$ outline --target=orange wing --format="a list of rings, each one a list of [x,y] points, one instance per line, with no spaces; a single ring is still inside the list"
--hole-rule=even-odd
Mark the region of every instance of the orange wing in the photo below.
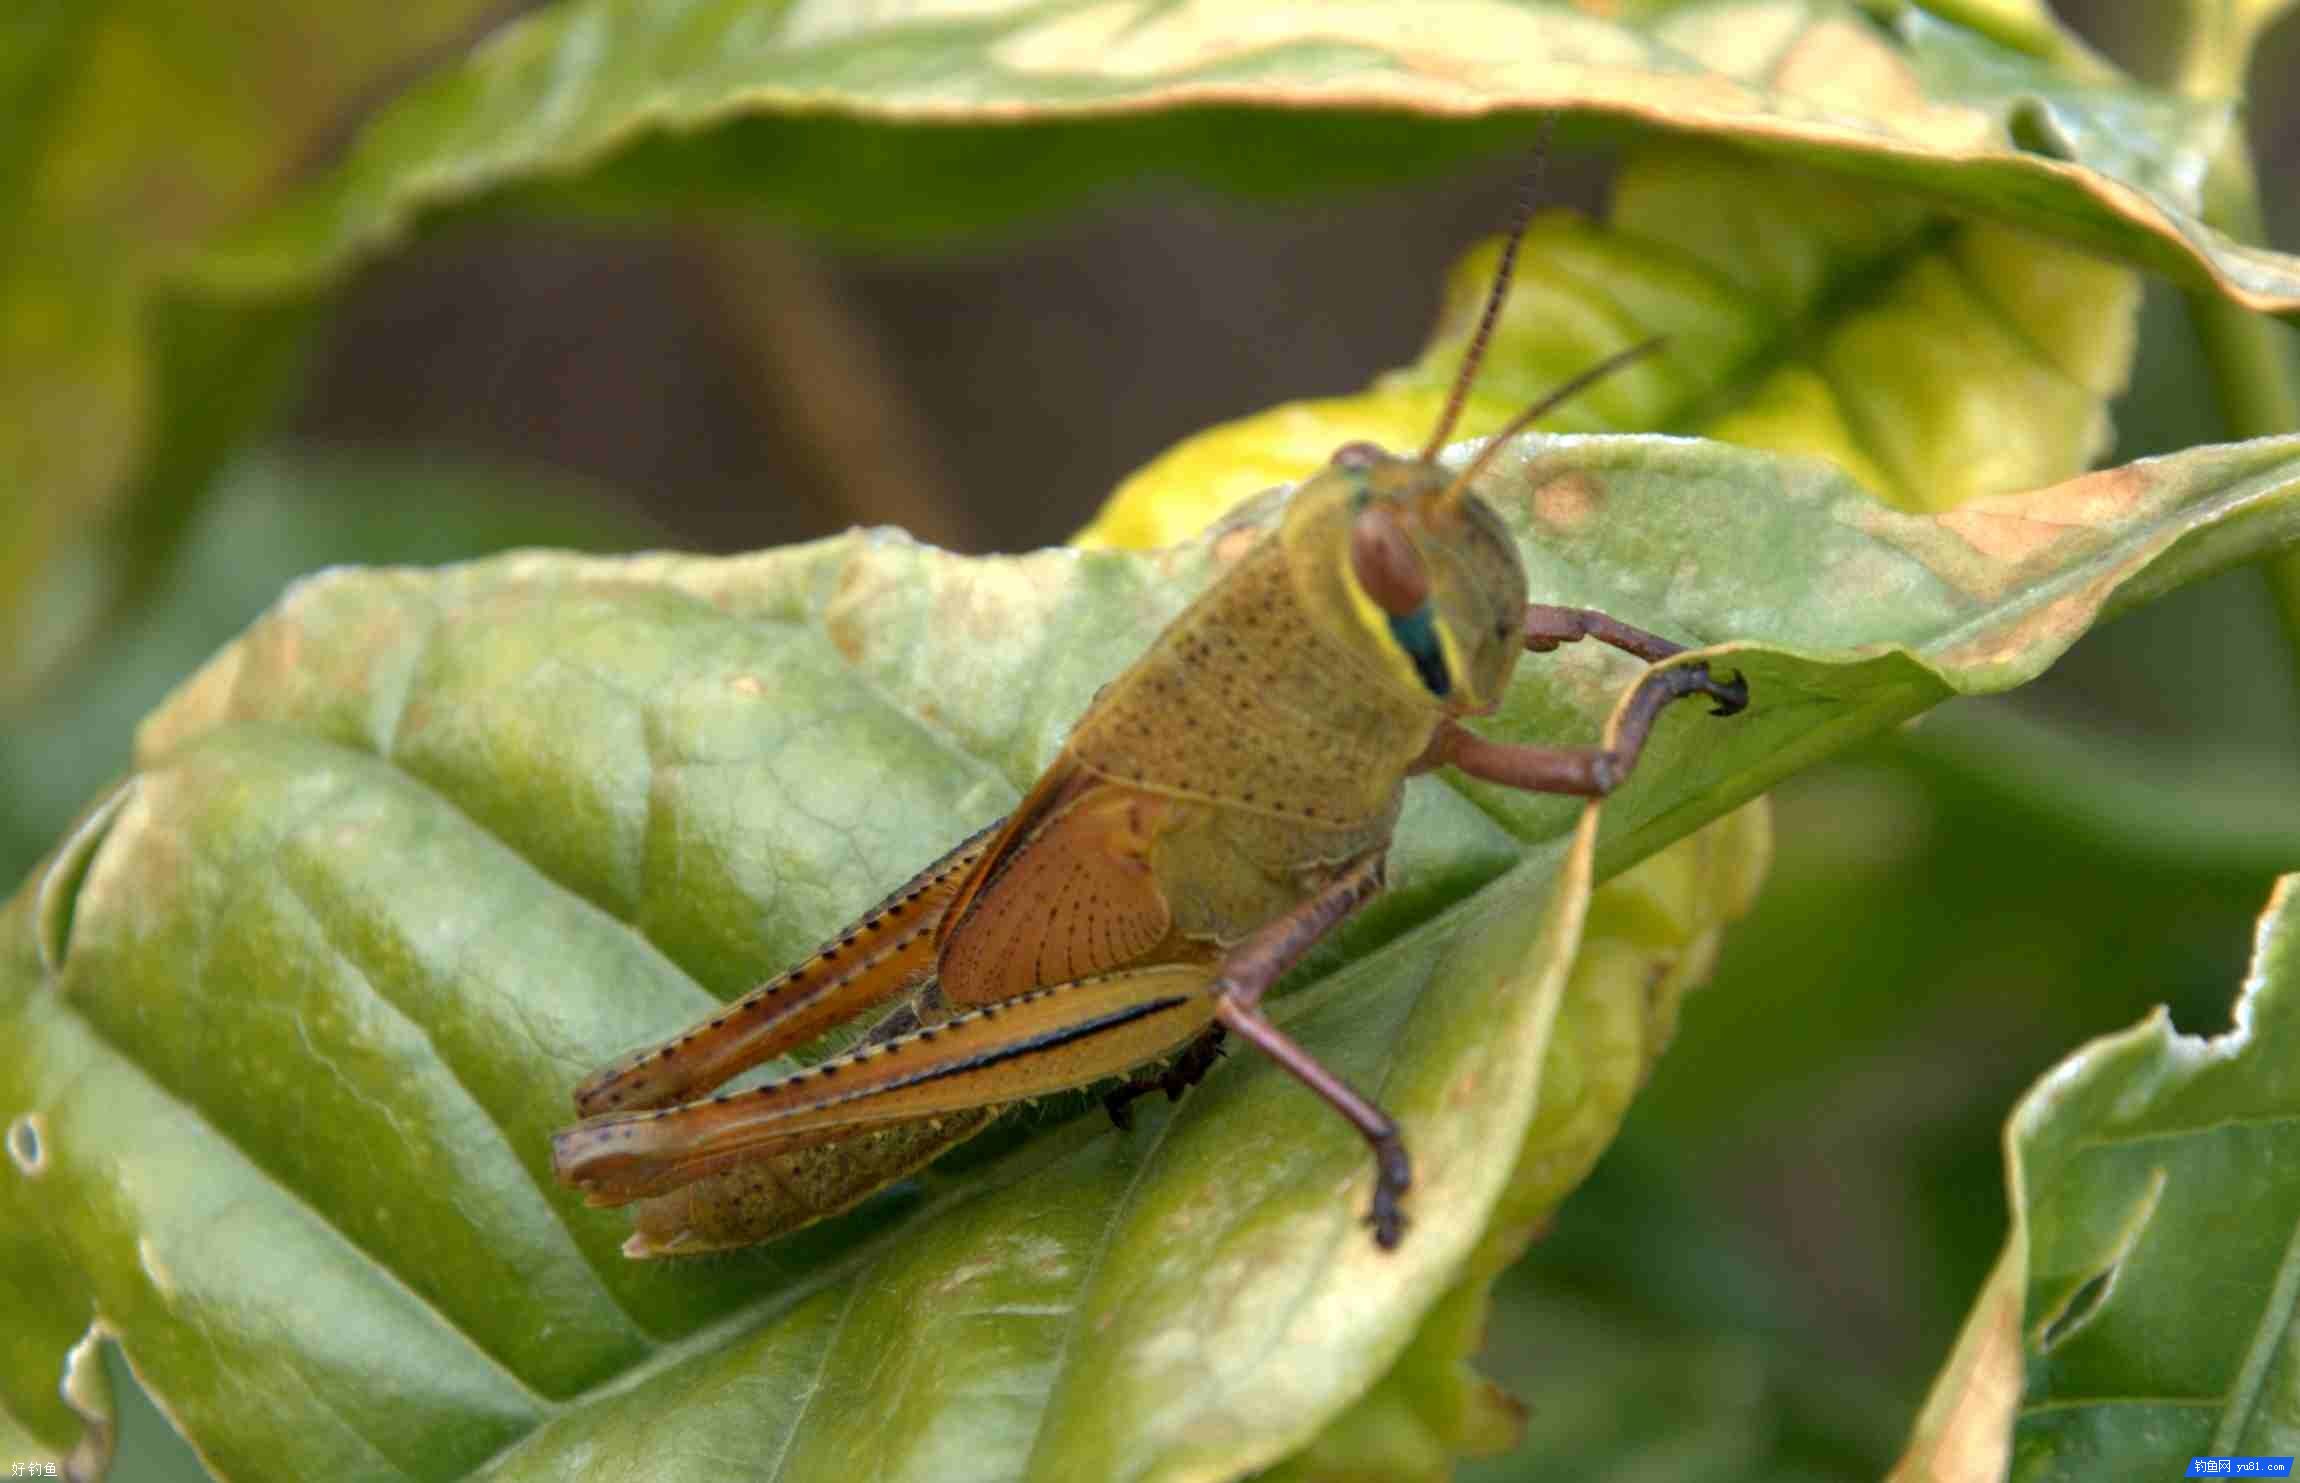
[[[950,938],[959,922],[966,916],[976,898],[1038,830],[1085,791],[1093,787],[1097,780],[1071,762],[1067,753],[1058,756],[1011,812],[988,832],[963,878],[948,898],[934,935],[937,950]]]
[[[1167,938],[1172,913],[1150,866],[1150,849],[1182,806],[1173,799],[1081,774],[1042,780],[976,868],[967,889],[954,899],[938,930],[941,990],[954,1008],[996,1003],[1028,991],[1134,965]]]

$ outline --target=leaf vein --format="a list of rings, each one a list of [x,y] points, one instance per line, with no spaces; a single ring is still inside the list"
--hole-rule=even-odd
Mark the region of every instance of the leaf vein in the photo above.
[[[636,1317],[622,1302],[553,1197],[555,1192],[543,1183],[528,1160],[522,1157],[510,1130],[480,1096],[449,1056],[442,1051],[429,1028],[383,987],[384,982],[337,935],[332,916],[309,897],[304,882],[292,872],[279,873],[293,898],[304,908],[332,952],[356,973],[371,994],[413,1030],[449,1081],[478,1112],[506,1156],[535,1191],[554,1228],[592,1278],[595,1289],[615,1311],[628,1335],[651,1350],[657,1343]],[[304,1035],[305,1046],[323,1066],[329,1064]],[[349,1086],[349,1078],[337,1077]]]
[[[866,1266],[851,1276],[837,1316],[822,1346],[816,1371],[789,1422],[782,1441],[764,1476],[768,1483],[774,1483],[783,1478],[786,1465],[803,1427],[804,1419],[824,1389],[824,1381],[848,1323],[864,1292]]]
[[[2300,1304],[2300,1223],[2296,1223],[2285,1249],[2271,1293],[2229,1395],[2223,1414],[2213,1433],[2212,1453],[2231,1452],[2242,1437],[2258,1410],[2269,1371],[2285,1339],[2291,1334],[2295,1307]]]
[[[1125,1217],[1133,1205],[1179,1114],[1167,1116],[1148,1139],[1120,1197],[1111,1204],[1076,1292],[1065,1332],[1051,1362],[1045,1402],[1040,1406],[1030,1449],[1023,1470],[1023,1477],[1038,1476],[1037,1462],[1046,1445],[1048,1420],[1089,1306],[1087,1301],[1118,1231],[1126,1224]]]

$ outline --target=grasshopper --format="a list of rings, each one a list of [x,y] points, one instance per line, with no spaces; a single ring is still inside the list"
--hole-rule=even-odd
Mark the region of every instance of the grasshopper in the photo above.
[[[1009,1103],[1132,1074],[1105,1099],[1122,1129],[1131,1099],[1157,1089],[1179,1098],[1217,1059],[1226,1032],[1256,1046],[1328,1103],[1369,1143],[1377,1173],[1366,1222],[1383,1250],[1401,1241],[1412,1166],[1396,1123],[1271,1022],[1259,1006],[1265,991],[1325,933],[1378,891],[1406,778],[1441,766],[1519,789],[1601,798],[1628,776],[1662,708],[1698,693],[1726,716],[1746,706],[1746,685],[1695,662],[1644,673],[1609,747],[1549,748],[1487,741],[1460,723],[1497,705],[1520,654],[1591,638],[1658,665],[1684,647],[1591,610],[1530,604],[1522,563],[1497,514],[1471,487],[1499,449],[1547,410],[1661,343],[1651,340],[1600,363],[1521,413],[1455,474],[1436,461],[1465,400],[1504,298],[1528,216],[1522,213],[1500,259],[1475,335],[1429,442],[1413,457],[1351,442],[1294,492],[1277,527],[1242,555],[1088,706],[1056,758],[1010,814],[957,846],[797,965],[682,1033],[601,1068],[574,1093],[582,1121],[554,1135],[554,1173],[598,1206],[641,1202],[628,1255],[654,1256],[759,1242],[844,1210],[984,1127]],[[753,1089],[704,1095],[741,1072],[891,1003],[855,1049]]]

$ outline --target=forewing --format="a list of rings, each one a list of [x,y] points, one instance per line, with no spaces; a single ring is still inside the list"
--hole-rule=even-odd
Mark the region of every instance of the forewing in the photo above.
[[[997,865],[979,871],[976,891],[947,917],[941,947],[941,990],[953,1007],[992,1004],[1036,989],[1138,964],[1167,938],[1173,915],[1150,862],[1151,846],[1187,804],[1160,795],[1086,776],[1057,790],[1035,828],[1013,842]]]

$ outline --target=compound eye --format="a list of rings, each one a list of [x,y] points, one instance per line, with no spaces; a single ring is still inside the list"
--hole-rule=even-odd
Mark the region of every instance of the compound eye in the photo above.
[[[1363,471],[1371,468],[1387,456],[1384,450],[1370,441],[1353,441],[1343,445],[1332,454],[1331,463],[1337,467],[1354,471]]]
[[[1353,519],[1350,556],[1359,585],[1382,611],[1393,618],[1407,617],[1421,610],[1430,596],[1427,572],[1394,507],[1385,502],[1370,504]]]

